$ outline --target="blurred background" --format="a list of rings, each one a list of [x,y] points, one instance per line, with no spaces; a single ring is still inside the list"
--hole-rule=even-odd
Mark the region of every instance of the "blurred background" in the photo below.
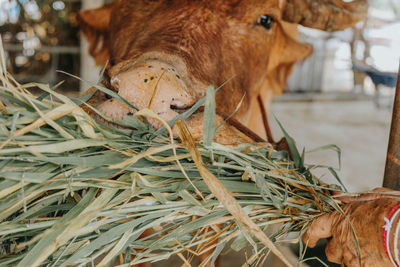
[[[340,176],[349,191],[361,191],[371,189],[382,184],[391,116],[391,112],[400,57],[400,0],[369,0],[370,7],[368,17],[353,28],[334,33],[328,33],[299,26],[301,34],[301,40],[314,45],[314,53],[305,61],[297,64],[282,95],[276,98],[272,106],[272,112],[283,124],[286,129],[294,138],[300,148],[305,147],[306,151],[329,144],[335,144],[341,148],[342,163],[339,167],[336,151],[327,151],[307,153],[306,162],[337,167]],[[54,85],[61,81],[65,81],[58,90],[74,97],[88,86],[78,80],[56,71],[61,70],[79,76],[88,81],[97,82],[99,70],[87,52],[87,45],[84,39],[80,37],[75,14],[82,8],[94,8],[102,5],[104,0],[0,0],[0,32],[8,62],[8,69],[20,83],[35,81]],[[329,173],[316,170],[316,174],[327,182],[337,183]],[[276,140],[283,135],[271,116],[272,127]],[[280,266],[277,262],[270,266]]]
[[[35,81],[39,81],[45,83],[55,84],[62,80],[65,80],[64,88],[79,90],[79,85],[76,80],[70,78],[57,73],[56,70],[64,70],[73,74],[80,74],[80,44],[77,25],[75,15],[82,5],[81,1],[75,0],[62,1],[44,0],[33,1],[29,0],[10,1],[8,0],[0,0],[0,31],[8,60],[8,69],[20,83]]]
[[[300,148],[304,147],[309,150],[329,144],[335,144],[341,148],[342,166],[339,166],[335,152],[308,153],[308,161],[317,164],[341,167],[338,173],[349,191],[363,191],[382,186],[393,102],[400,59],[400,0],[369,0],[369,10],[367,18],[353,28],[338,32],[331,33],[300,27],[301,40],[313,44],[314,52],[311,57],[296,66],[289,80],[285,93],[276,99],[272,108],[273,112],[285,126],[295,139]],[[322,179],[335,184],[335,179],[329,174],[315,171]],[[274,126],[275,135],[280,135],[279,127]]]

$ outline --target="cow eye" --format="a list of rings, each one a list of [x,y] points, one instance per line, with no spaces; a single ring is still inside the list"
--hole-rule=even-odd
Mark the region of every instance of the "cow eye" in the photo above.
[[[258,24],[262,26],[268,30],[270,30],[272,27],[272,23],[273,25],[274,20],[271,16],[267,15],[263,15],[261,16],[260,16],[258,20]]]

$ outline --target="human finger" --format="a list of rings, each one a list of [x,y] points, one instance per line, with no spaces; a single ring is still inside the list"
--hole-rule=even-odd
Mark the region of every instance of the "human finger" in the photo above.
[[[400,195],[396,194],[399,192],[386,188],[380,187],[379,188],[375,188],[371,193],[368,193],[362,194],[358,196],[338,196],[337,199],[347,204],[351,202],[362,201],[369,201],[387,197],[400,197]],[[393,195],[389,194],[387,194],[391,192],[395,193]],[[338,195],[338,193],[337,193],[333,195]]]
[[[346,266],[356,267],[360,267],[360,262],[357,255],[353,253],[354,252],[350,249],[342,249],[343,253],[342,254],[342,261],[345,265]]]
[[[325,252],[328,260],[331,262],[339,264],[342,264],[343,260],[343,245],[338,242],[338,239],[334,237],[328,243],[325,249]]]
[[[330,237],[332,234],[331,232],[332,228],[333,219],[331,214],[327,214],[320,217],[313,221],[311,225],[303,236],[303,242],[308,245],[307,246],[311,248],[315,247],[315,246],[319,239],[324,238]]]

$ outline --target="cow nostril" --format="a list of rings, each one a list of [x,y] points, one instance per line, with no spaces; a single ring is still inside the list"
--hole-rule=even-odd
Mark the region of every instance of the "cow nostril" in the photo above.
[[[191,107],[182,108],[178,108],[171,105],[170,108],[171,110],[175,111],[175,112],[180,114],[183,113],[189,109]]]
[[[178,103],[172,102],[170,105],[170,109],[174,111],[179,114],[184,112],[188,110],[192,105],[185,105],[182,103]]]

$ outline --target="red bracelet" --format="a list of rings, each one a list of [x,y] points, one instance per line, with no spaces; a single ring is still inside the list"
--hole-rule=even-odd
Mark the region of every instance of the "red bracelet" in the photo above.
[[[391,228],[392,228],[394,220],[400,212],[400,204],[399,204],[394,207],[391,210],[388,215],[389,216],[384,218],[384,219],[386,223],[383,227],[383,238],[384,248],[387,255],[394,266],[399,267],[400,267],[398,263],[394,260],[391,254],[389,241]]]

